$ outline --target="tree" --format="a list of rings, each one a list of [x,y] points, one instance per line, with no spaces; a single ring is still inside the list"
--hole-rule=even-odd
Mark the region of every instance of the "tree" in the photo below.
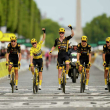
[[[58,31],[60,27],[60,25],[56,22],[55,22],[50,19],[43,19],[41,22],[41,27],[44,28],[42,27],[46,28],[46,36],[45,45],[48,47],[52,47],[54,44],[55,39],[59,37],[59,35]]]
[[[86,25],[83,29],[84,34],[88,37],[88,42],[91,43],[97,43],[98,41],[105,40],[107,36],[108,38],[110,35],[110,29],[109,31],[110,27],[110,17],[106,17],[108,16],[105,14],[103,14],[103,15],[95,17],[90,23],[86,23]]]

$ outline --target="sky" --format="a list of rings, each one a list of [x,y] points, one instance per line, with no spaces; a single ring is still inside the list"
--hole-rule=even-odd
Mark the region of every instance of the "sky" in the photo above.
[[[70,24],[74,27],[76,26],[76,0],[33,0],[36,1],[38,8],[39,8],[42,15],[46,15],[46,18],[49,18],[53,20],[58,22],[60,25],[67,26]],[[95,17],[99,15],[103,15],[101,14],[106,13],[108,17],[109,15],[110,17],[110,0],[81,0],[81,23],[83,28],[85,26],[87,22],[89,22]]]

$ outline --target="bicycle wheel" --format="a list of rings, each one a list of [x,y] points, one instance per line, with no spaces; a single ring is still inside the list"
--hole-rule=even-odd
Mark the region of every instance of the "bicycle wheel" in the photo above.
[[[84,77],[84,73],[82,73],[81,76],[81,80],[80,84],[81,82],[80,89],[80,93],[84,92],[83,89],[84,88],[83,81]]]
[[[63,91],[65,94],[65,73],[63,73]]]
[[[74,83],[76,83],[76,70],[77,69],[73,68],[72,73],[73,74],[72,81]]]
[[[33,92],[35,95],[36,89],[36,74],[34,74],[33,81]]]
[[[39,78],[39,74],[38,77],[36,73],[36,78],[35,89],[37,94],[38,90],[38,86]]]
[[[108,72],[108,90],[110,93],[110,78],[109,80],[110,77]]]
[[[14,93],[14,73],[12,73],[12,79],[11,83],[12,89],[12,93]]]
[[[84,72],[83,84],[83,93],[85,89],[86,78],[86,74]]]

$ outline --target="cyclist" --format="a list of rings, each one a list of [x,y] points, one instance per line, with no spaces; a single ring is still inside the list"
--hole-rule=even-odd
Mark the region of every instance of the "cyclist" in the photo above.
[[[21,57],[21,50],[20,46],[17,42],[17,40],[16,36],[12,36],[10,37],[11,43],[8,44],[6,58],[6,65],[10,64],[9,65],[9,68],[8,69],[9,73],[8,78],[10,78],[10,76],[12,65],[11,66],[12,62],[15,69],[15,86],[16,84],[15,89],[18,90],[18,85],[17,87],[18,83],[18,65],[20,65]],[[19,55],[19,59],[18,57]],[[10,83],[11,85],[11,82]]]
[[[106,38],[106,43],[103,47],[103,56],[102,54],[103,60],[103,65],[105,68],[104,67],[104,71],[105,85],[105,90],[108,90],[107,83],[107,79],[108,69],[108,65],[110,61],[110,37]]]
[[[85,61],[86,67],[86,77],[87,75],[86,80],[86,88],[84,89],[88,89],[89,75],[89,71],[91,64],[91,47],[87,42],[87,36],[82,36],[81,39],[81,43],[78,44],[77,49],[77,64],[79,64],[79,73],[81,73],[82,67],[82,63],[83,65]]]
[[[66,78],[68,78],[69,64],[68,49],[68,44],[70,39],[74,36],[74,32],[72,26],[71,25],[67,26],[71,29],[71,35],[66,37],[64,36],[65,32],[65,30],[66,29],[62,28],[59,29],[59,33],[60,37],[55,40],[55,43],[50,52],[50,54],[51,54],[53,50],[54,50],[57,45],[58,47],[58,79],[59,85],[58,89],[61,90],[61,76],[62,70],[61,63],[62,65],[64,60],[66,64]]]
[[[42,78],[43,64],[42,54],[41,47],[42,44],[45,39],[46,35],[45,32],[46,32],[45,28],[42,28],[43,33],[43,37],[41,41],[37,43],[37,40],[33,38],[34,39],[31,39],[32,48],[30,50],[30,61],[31,65],[30,63],[32,75],[34,75],[34,67],[37,63],[39,67],[39,90],[41,90]]]

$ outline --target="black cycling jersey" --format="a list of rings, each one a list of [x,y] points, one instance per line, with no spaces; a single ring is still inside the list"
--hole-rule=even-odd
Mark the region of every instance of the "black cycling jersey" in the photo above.
[[[9,43],[7,49],[7,53],[9,53],[9,57],[16,58],[18,58],[18,53],[21,53],[21,49],[19,44],[17,43],[15,47],[12,47],[11,43]]]
[[[82,46],[82,44],[80,42],[77,47],[77,52],[80,53],[80,59],[88,59],[89,57],[89,53],[91,53],[91,46],[88,44],[85,45],[87,46]]]
[[[110,48],[106,46],[108,45],[106,43],[103,47],[103,52],[105,55],[105,59],[110,59]]]
[[[72,35],[65,37],[64,38],[62,42],[61,43],[60,38],[57,38],[55,41],[54,47],[58,46],[58,52],[61,53],[65,52],[63,53],[68,52],[68,47],[69,39],[73,38],[70,36]]]

